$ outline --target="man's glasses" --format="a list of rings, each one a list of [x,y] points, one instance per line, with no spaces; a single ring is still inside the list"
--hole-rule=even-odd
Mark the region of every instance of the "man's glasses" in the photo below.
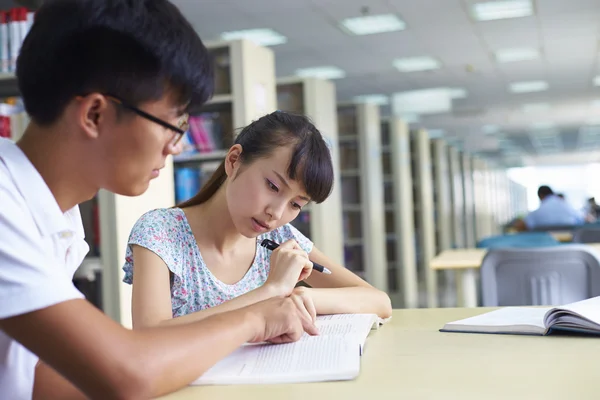
[[[115,96],[110,95],[106,95],[106,97],[115,103],[127,109],[144,118],[160,125],[175,132],[177,134],[172,144],[174,146],[178,144],[178,143],[189,128],[189,116],[187,113],[182,115],[180,118],[177,126],[171,124],[144,111],[143,111],[136,107],[125,102],[119,98]]]

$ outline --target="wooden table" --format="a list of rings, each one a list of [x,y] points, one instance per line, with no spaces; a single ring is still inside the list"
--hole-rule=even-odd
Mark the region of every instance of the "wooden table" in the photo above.
[[[477,277],[478,271],[487,252],[487,249],[482,248],[470,249],[452,249],[443,251],[431,260],[430,264],[430,268],[434,270],[452,270],[456,271],[457,296],[460,307],[477,307],[478,302]],[[588,246],[600,253],[600,243],[588,244]]]
[[[550,232],[549,232],[557,241],[565,243],[568,242],[572,242],[573,236],[573,235],[572,231],[552,231]]]
[[[580,338],[444,333],[438,331],[445,323],[486,312],[492,309],[447,309],[426,309],[394,310],[392,321],[377,331],[373,331],[368,339],[362,359],[360,376],[354,381],[288,385],[250,386],[217,386],[189,387],[162,399],[177,400],[217,399],[222,400],[308,400],[322,398],[350,400],[447,399],[526,399],[561,400],[570,399],[585,400],[598,398],[597,368],[600,357],[600,338]]]

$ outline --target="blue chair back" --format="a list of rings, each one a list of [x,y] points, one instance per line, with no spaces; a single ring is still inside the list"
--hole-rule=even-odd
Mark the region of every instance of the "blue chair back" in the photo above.
[[[484,238],[477,243],[477,248],[486,248],[490,249],[501,248],[522,248],[545,247],[555,246],[561,243],[553,237],[549,232],[523,232],[520,233],[501,235]]]

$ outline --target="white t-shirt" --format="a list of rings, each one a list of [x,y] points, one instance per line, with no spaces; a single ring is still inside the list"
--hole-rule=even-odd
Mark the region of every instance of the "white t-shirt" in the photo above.
[[[79,208],[75,207],[65,213],[61,211],[53,195],[38,172],[21,150],[11,141],[0,138],[0,320],[48,307],[71,299],[84,298],[72,283],[73,275],[90,248],[84,240],[84,233]],[[34,379],[34,370],[38,358],[0,330],[0,399],[31,399]]]

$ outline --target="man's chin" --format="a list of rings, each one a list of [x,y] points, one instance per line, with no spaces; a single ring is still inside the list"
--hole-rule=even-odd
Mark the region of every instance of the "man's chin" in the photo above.
[[[128,197],[135,197],[139,196],[143,194],[148,190],[150,182],[147,182],[142,184],[140,183],[133,185],[121,185],[112,189],[108,188],[106,189],[116,194]]]

